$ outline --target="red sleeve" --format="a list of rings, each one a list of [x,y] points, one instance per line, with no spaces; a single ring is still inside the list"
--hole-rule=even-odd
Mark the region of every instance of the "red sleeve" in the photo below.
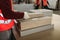
[[[8,19],[20,19],[24,17],[24,12],[16,12],[12,11],[11,2],[11,0],[0,0],[0,8],[2,11],[3,16]]]

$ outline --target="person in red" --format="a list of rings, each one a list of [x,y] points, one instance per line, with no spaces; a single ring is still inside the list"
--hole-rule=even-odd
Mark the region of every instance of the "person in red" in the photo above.
[[[0,40],[16,40],[14,36],[15,35],[11,35],[13,34],[12,30],[11,30],[14,25],[15,21],[14,23],[14,19],[20,19],[24,17],[24,12],[14,12],[12,8],[12,0],[0,0]],[[13,37],[12,38],[12,36],[13,36]]]
[[[42,0],[42,8],[47,9],[49,9],[48,6],[49,5],[48,0]]]
[[[35,3],[35,9],[39,9],[40,4],[40,0],[36,0]]]

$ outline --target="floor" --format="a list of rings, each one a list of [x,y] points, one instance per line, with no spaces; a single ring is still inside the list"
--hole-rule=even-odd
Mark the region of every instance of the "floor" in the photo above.
[[[36,33],[26,36],[20,38],[19,40],[60,40],[60,15],[56,14],[53,14],[52,23],[54,24],[54,28],[52,29],[41,32]],[[55,13],[56,13],[56,12],[55,11]],[[59,12],[58,11],[58,13],[59,13]]]

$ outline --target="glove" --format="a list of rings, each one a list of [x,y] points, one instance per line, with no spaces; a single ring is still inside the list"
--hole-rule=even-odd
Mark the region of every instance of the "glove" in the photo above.
[[[30,18],[27,12],[24,12],[24,19],[29,19]]]

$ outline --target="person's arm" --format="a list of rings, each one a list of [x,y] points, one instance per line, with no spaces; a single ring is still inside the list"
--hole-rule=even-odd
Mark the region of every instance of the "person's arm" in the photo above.
[[[11,0],[0,0],[0,8],[2,11],[3,16],[7,19],[20,19],[24,17],[24,12],[16,12],[12,11],[12,9]]]
[[[24,17],[24,13],[22,12],[15,12],[11,11],[2,9],[4,10],[2,10],[3,16],[7,19],[22,19]]]

